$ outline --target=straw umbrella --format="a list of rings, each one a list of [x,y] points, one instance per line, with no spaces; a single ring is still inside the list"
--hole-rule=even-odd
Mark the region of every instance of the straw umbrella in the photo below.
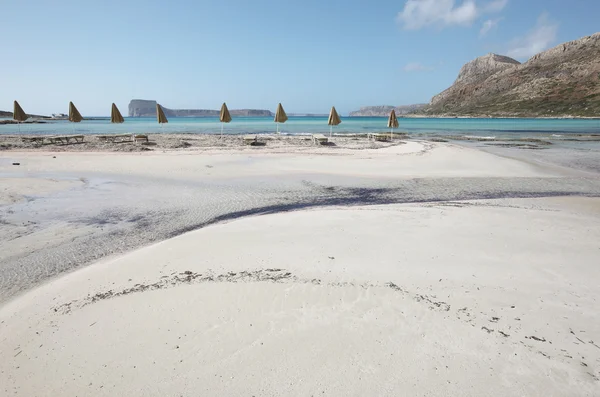
[[[157,119],[159,124],[168,123],[168,121],[162,108],[159,104],[156,105]]]
[[[115,104],[116,103],[112,103],[111,116],[111,123],[123,123],[124,121],[124,119],[119,110]]]
[[[14,104],[13,119],[18,122],[19,134],[20,132],[20,126],[21,122],[24,122],[28,117],[16,100],[15,99]]]
[[[76,123],[80,122],[84,119],[83,118],[80,113],[72,102],[70,102],[69,105],[69,121],[72,122]],[[72,130],[74,134],[74,125],[72,125]]]
[[[389,117],[387,126],[389,127],[387,128],[391,128],[390,139],[393,139],[393,130],[394,128],[398,128],[399,124],[398,120],[396,116],[395,110],[392,110]]]
[[[328,124],[330,127],[330,139],[332,136],[332,130],[333,126],[338,126],[341,122],[341,120],[334,106],[332,106],[329,116],[328,120]]]
[[[285,112],[281,104],[282,103],[279,103],[276,112],[275,118],[274,120],[277,124],[277,132],[279,135],[279,123],[285,123],[288,119],[288,117]]]
[[[70,102],[69,105],[69,121],[72,122],[80,122],[84,119],[83,118],[80,113],[72,102]]]
[[[221,139],[223,135],[223,128],[224,124],[222,123],[227,123],[231,122],[232,119],[229,111],[225,102],[224,104],[223,102],[220,113],[221,131]]]

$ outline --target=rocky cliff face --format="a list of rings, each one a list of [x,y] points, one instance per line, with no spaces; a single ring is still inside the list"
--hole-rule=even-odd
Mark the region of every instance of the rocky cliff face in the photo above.
[[[453,95],[457,86],[463,86],[476,83],[484,80],[495,73],[512,68],[521,63],[509,57],[495,54],[488,54],[469,62],[462,67],[457,78],[452,87],[433,97],[430,104],[434,105],[447,99],[448,97]]]
[[[600,116],[600,32],[590,36],[563,44],[534,56],[522,65],[510,58],[491,54],[468,63],[462,68],[458,78],[450,88],[432,98],[430,105],[424,112],[431,115],[478,116],[512,116],[525,117],[548,116]]]
[[[135,99],[130,101],[128,109],[129,111],[129,117],[156,117],[156,106],[157,102],[153,100],[141,100]],[[219,110],[199,109],[170,109],[163,107],[166,117],[217,117],[221,114]],[[231,109],[229,113],[233,116],[244,117],[270,117],[274,114],[268,110],[254,109]]]
[[[387,117],[393,109],[394,111],[395,109],[397,116],[409,114],[419,110],[426,106],[426,104],[413,104],[415,105],[395,106],[370,106],[362,107],[357,111],[353,111],[349,113],[349,117]]]
[[[147,117],[156,115],[156,106],[157,102],[152,100],[141,100],[135,99],[130,101],[128,108],[128,113],[129,117]]]
[[[454,84],[464,84],[473,83],[484,79],[497,72],[508,69],[521,64],[520,62],[509,57],[491,53],[466,63],[461,69],[458,77]]]

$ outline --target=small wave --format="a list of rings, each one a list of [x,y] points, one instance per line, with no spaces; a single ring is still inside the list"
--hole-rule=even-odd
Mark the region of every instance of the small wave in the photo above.
[[[496,138],[496,136],[481,136],[467,135],[463,135],[463,138],[469,139],[473,139],[490,140],[495,140]]]

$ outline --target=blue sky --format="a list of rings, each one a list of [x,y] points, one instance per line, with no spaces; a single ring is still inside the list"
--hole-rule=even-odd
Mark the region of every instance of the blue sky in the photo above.
[[[155,99],[169,108],[218,108],[224,100],[232,108],[265,108],[273,110],[280,101],[288,112],[327,112],[333,104],[344,114],[363,105],[398,105],[425,102],[450,85],[465,62],[490,52],[513,56],[522,62],[538,51],[597,32],[600,0],[405,0],[395,1],[283,0],[177,1],[129,0],[125,1],[3,0],[0,36],[3,40],[0,74],[0,110],[10,110],[14,99],[19,100],[26,112],[46,114],[67,111],[68,101],[73,100],[84,116],[108,115],[113,101],[125,112],[130,98]]]

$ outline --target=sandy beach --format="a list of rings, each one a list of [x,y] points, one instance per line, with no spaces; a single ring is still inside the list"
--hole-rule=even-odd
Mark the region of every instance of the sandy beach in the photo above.
[[[0,394],[29,396],[200,395],[265,396],[291,395],[566,396],[600,395],[600,267],[600,175],[596,172],[598,160],[588,156],[569,162],[570,152],[467,147],[449,143],[405,139],[376,144],[360,138],[334,138],[334,145],[318,147],[302,138],[271,138],[265,146],[246,147],[233,139],[176,144],[192,138],[176,137],[153,146],[122,146],[123,150],[72,145],[63,147],[13,147],[0,153],[0,355]]]

